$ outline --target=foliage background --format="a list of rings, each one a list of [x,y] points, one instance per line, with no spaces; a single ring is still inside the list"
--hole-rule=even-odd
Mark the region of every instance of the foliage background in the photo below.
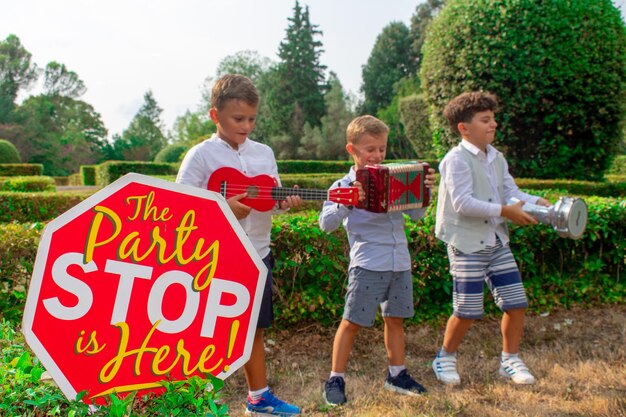
[[[502,109],[497,118],[499,125],[498,144],[507,156],[514,176],[543,178],[601,179],[612,160],[622,139],[622,130],[626,109],[626,29],[619,12],[609,0],[534,1],[530,0],[449,0],[439,15],[432,23],[423,48],[424,58],[420,74],[431,111],[433,129],[441,135],[440,153],[458,142],[446,128],[442,112],[449,100],[463,92],[480,90],[489,91],[499,96]]]

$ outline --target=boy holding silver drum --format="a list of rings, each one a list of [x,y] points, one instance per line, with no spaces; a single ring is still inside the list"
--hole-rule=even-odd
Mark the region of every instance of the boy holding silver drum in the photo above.
[[[438,379],[446,385],[459,385],[461,380],[456,367],[456,352],[471,324],[484,315],[484,283],[487,283],[497,305],[504,312],[501,327],[503,342],[499,374],[517,384],[533,384],[536,380],[518,354],[524,325],[525,310],[528,304],[518,267],[509,247],[507,220],[520,225],[536,224],[537,220],[522,209],[524,202],[549,207],[550,203],[546,199],[521,192],[508,171],[508,165],[503,155],[492,146],[497,126],[495,119],[497,100],[495,96],[484,92],[463,93],[450,101],[444,111],[452,130],[462,138],[461,143],[449,151],[439,165],[441,176],[437,201],[436,237],[446,243],[453,283],[453,313],[447,323],[442,347],[433,362],[432,367]],[[510,198],[519,199],[517,203],[507,204]]]

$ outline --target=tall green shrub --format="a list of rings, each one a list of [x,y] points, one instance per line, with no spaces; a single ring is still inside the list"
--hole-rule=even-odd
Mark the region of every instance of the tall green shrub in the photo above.
[[[18,151],[16,147],[10,142],[4,139],[0,139],[0,163],[5,164],[11,164],[20,163],[21,159]]]
[[[180,162],[182,155],[190,148],[186,145],[181,143],[176,143],[172,144],[169,144],[159,151],[155,157],[154,162],[161,163],[175,163]]]
[[[423,159],[427,158],[434,159],[436,154],[432,144],[432,133],[428,115],[428,107],[426,103],[424,94],[422,93],[400,98],[399,103],[399,109],[400,119],[404,127],[408,142],[410,142],[418,157]]]
[[[442,111],[449,100],[460,93],[475,90],[485,90],[499,95],[502,109],[498,116],[499,127],[498,144],[507,154],[513,172],[518,176],[546,178],[600,179],[610,164],[620,142],[626,107],[626,30],[618,9],[608,0],[537,1],[533,0],[450,0],[430,27],[424,46],[424,59],[420,73],[432,114],[433,127],[438,133],[444,149],[459,141],[447,131]]]

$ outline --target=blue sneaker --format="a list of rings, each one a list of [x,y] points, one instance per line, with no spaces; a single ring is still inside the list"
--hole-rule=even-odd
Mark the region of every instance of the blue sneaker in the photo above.
[[[266,416],[270,417],[275,416],[284,417],[288,417],[301,414],[301,410],[295,406],[282,401],[276,397],[268,390],[262,394],[262,398],[256,403],[252,403],[248,398],[246,411],[246,415],[255,416]]]

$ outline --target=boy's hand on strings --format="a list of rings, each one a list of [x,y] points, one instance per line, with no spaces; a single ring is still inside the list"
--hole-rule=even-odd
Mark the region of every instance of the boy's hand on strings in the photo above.
[[[297,207],[301,205],[302,205],[303,201],[300,196],[296,195],[291,195],[293,196],[289,196],[284,200],[280,201],[278,205],[281,210],[286,210],[293,207]],[[299,188],[299,186],[295,184],[293,188]]]
[[[247,192],[243,193],[239,194],[227,199],[227,203],[237,219],[242,219],[248,216],[252,208],[240,202],[240,200],[247,197]]]
[[[434,168],[429,168],[428,172],[425,177],[424,183],[426,187],[432,189],[434,185],[435,181],[435,172]]]
[[[524,201],[518,201],[517,203],[509,205],[503,205],[501,211],[501,216],[505,217],[515,224],[520,225],[524,225],[537,224],[538,222],[533,216],[525,212],[522,208]]]

